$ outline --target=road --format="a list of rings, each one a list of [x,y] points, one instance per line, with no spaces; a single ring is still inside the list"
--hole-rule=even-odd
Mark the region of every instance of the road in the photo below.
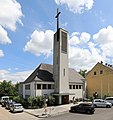
[[[113,107],[111,108],[97,108],[95,109],[95,113],[91,115],[76,113],[68,113],[57,116],[47,118],[44,120],[113,120]]]
[[[0,120],[38,120],[40,119],[34,116],[24,112],[18,113],[12,113],[8,110],[6,110],[3,106],[2,108],[0,104]]]
[[[111,108],[96,108],[95,113],[91,115],[76,113],[68,113],[67,111],[67,113],[55,116],[46,118],[43,120],[113,120],[113,107]],[[20,113],[12,113],[8,110],[7,110],[3,107],[0,106],[0,120],[37,120],[41,119],[34,116],[24,112]]]

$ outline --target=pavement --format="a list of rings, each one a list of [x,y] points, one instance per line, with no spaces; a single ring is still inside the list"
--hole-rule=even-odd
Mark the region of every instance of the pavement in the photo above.
[[[76,105],[72,103],[70,104],[55,106],[53,106],[44,108],[36,109],[26,109],[23,111],[34,116],[41,118],[50,117],[48,116],[53,116],[61,114],[68,112],[69,112],[71,106]]]

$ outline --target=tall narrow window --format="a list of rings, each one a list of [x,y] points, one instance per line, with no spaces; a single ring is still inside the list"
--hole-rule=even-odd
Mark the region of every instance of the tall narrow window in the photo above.
[[[69,89],[72,89],[72,85],[69,85]]]
[[[63,32],[62,33],[62,51],[66,53],[67,53],[67,33]]]
[[[64,77],[65,75],[65,68],[63,71]]]
[[[73,89],[75,89],[75,85],[73,85]]]
[[[41,89],[41,84],[37,84],[37,89]]]
[[[79,85],[79,89],[82,89],[82,87],[83,86]]]
[[[78,85],[76,85],[76,89],[78,89]]]
[[[43,84],[43,89],[47,89],[46,84]]]

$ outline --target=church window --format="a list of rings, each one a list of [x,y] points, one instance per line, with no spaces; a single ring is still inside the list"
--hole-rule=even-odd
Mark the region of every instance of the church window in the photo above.
[[[43,89],[47,89],[46,84],[43,84]]]
[[[30,90],[30,84],[26,84],[28,85],[25,85],[25,89],[28,90]]]
[[[41,89],[41,84],[37,84],[37,89]]]
[[[76,85],[76,89],[78,89],[78,85]]]
[[[62,51],[66,53],[67,53],[67,33],[63,32],[62,33]]]
[[[72,85],[69,85],[69,89],[72,89]]]
[[[82,87],[83,86],[79,85],[79,89],[82,89]]]
[[[75,89],[75,85],[73,85],[73,89]]]
[[[65,68],[63,71],[64,77],[65,75]]]

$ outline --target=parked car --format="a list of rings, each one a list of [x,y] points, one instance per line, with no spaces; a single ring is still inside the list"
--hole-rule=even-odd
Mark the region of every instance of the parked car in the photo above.
[[[9,96],[3,96],[2,98],[1,96],[0,102],[2,103],[4,101],[9,100]]]
[[[106,97],[105,100],[109,102],[113,105],[113,97]]]
[[[6,102],[6,109],[10,109],[10,107],[16,102],[14,101],[10,100]]]
[[[19,103],[15,103],[10,107],[10,111],[13,112],[23,112],[24,110],[23,106]]]
[[[82,113],[93,114],[95,110],[95,107],[90,103],[80,103],[80,104],[73,106],[70,108],[70,112],[77,112]]]
[[[102,107],[111,108],[112,106],[113,105],[105,100],[101,99],[94,99],[93,102],[94,107]]]
[[[1,97],[1,100],[0,101],[3,107],[5,107],[6,103],[9,99],[9,96],[5,96]]]

